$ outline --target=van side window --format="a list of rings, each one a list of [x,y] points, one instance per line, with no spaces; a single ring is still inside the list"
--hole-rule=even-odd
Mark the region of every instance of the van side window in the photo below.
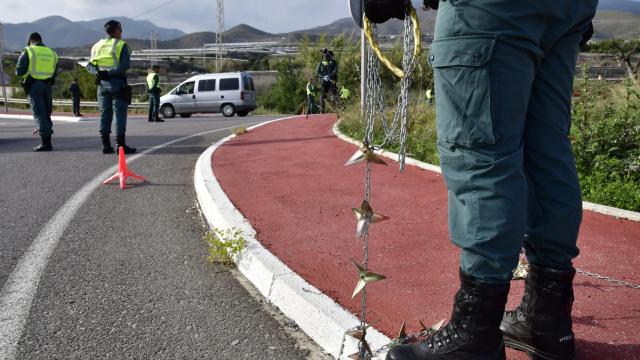
[[[215,90],[216,82],[215,78],[210,80],[200,80],[198,86],[198,92],[216,91]]]
[[[179,87],[176,93],[179,95],[189,94],[193,94],[194,92],[195,82],[191,81],[183,84]]]
[[[220,79],[220,83],[219,87],[220,91],[240,90],[239,78],[222,78],[224,79]]]

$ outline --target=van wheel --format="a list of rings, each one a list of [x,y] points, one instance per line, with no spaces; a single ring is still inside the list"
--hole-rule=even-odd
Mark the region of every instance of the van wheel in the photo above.
[[[165,105],[161,108],[161,112],[164,118],[174,118],[175,116],[175,110],[172,105]]]
[[[239,117],[244,117],[248,115],[250,113],[247,111],[238,111],[237,114]]]
[[[187,118],[191,117],[192,114],[190,113],[180,113],[182,114],[178,114],[183,118]]]
[[[235,107],[232,105],[234,104],[224,104],[223,106],[222,104],[221,110],[222,114],[226,117],[233,117],[235,114]]]

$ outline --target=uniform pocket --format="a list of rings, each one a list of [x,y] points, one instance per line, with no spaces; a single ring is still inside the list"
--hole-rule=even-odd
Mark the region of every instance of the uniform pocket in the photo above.
[[[495,144],[495,140],[491,114],[491,107],[490,62],[497,37],[493,35],[479,35],[477,36],[459,36],[435,40],[431,48],[429,59],[434,69],[437,117],[438,137],[442,141],[468,146]]]

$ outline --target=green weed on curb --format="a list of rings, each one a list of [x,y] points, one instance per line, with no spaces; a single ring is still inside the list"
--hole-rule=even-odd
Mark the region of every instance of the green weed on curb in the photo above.
[[[207,258],[209,262],[230,266],[234,264],[233,258],[241,252],[246,246],[246,241],[240,229],[232,228],[224,230],[218,228],[214,228],[203,236],[203,240],[209,245],[209,257]]]

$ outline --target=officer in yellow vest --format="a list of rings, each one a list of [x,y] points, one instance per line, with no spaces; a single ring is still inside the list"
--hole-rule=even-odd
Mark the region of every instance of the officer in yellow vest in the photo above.
[[[38,33],[33,33],[29,36],[28,45],[20,56],[16,68],[16,75],[22,77],[22,83],[29,100],[30,105],[37,127],[38,132],[41,138],[41,144],[32,150],[39,152],[52,150],[51,137],[53,133],[51,117],[52,109],[52,92],[51,87],[55,80],[58,57],[55,52],[43,44],[41,35]]]
[[[306,86],[307,100],[307,110],[306,117],[308,118],[309,114],[313,114],[315,105],[315,98],[317,91],[314,78],[309,78],[309,80]]]
[[[147,84],[149,100],[149,109],[148,122],[163,122],[165,121],[159,118],[159,112],[160,96],[161,90],[159,86],[159,75],[158,73],[159,69],[159,65],[153,65],[151,71],[147,77]]]
[[[345,101],[349,99],[350,95],[350,90],[345,87],[342,87],[339,94],[342,101]]]
[[[116,143],[118,147],[122,147],[126,154],[136,153],[136,148],[127,146],[125,138],[127,118],[127,109],[131,99],[131,88],[127,85],[126,73],[130,65],[130,51],[125,41],[121,39],[122,33],[122,27],[118,21],[110,20],[104,26],[107,37],[99,41],[92,47],[91,58],[87,67],[88,71],[96,76],[98,87],[97,95],[100,112],[100,133],[102,137],[102,150],[104,154],[115,153],[110,141],[110,136],[114,110],[116,118]]]

